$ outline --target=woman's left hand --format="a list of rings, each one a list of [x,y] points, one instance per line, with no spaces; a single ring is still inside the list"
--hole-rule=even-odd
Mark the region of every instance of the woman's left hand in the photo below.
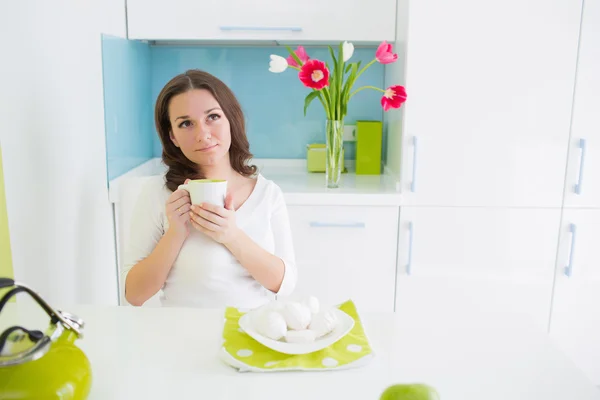
[[[236,238],[240,231],[236,224],[232,198],[228,195],[225,201],[225,207],[221,207],[216,205],[204,203],[199,206],[195,205],[191,206],[190,214],[192,225],[199,231],[203,232],[214,240],[218,242],[226,245],[231,242]]]

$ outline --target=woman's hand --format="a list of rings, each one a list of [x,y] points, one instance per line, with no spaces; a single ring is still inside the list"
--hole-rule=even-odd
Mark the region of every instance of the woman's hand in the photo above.
[[[216,205],[204,203],[199,206],[193,205],[189,214],[193,227],[204,233],[216,241],[225,245],[234,241],[237,237],[240,231],[236,224],[232,198],[228,195],[225,201],[225,207],[216,206]]]
[[[166,212],[169,223],[169,231],[173,232],[178,237],[185,239],[189,234],[189,230],[190,210],[191,202],[189,194],[186,190],[181,189],[173,192],[166,203]],[[186,179],[185,184],[190,180]]]

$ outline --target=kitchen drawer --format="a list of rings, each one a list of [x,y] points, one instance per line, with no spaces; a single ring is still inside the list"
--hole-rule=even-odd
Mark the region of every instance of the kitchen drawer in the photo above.
[[[350,298],[354,300],[359,308],[364,311],[393,311],[394,307],[397,238],[399,207],[319,206],[289,206],[290,221],[294,240],[299,277],[295,296],[300,297],[313,294],[326,304],[335,304]]]

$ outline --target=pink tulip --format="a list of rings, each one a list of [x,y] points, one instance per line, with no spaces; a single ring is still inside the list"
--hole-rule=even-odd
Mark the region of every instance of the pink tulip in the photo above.
[[[381,99],[381,104],[384,110],[387,111],[392,108],[400,108],[402,104],[406,101],[407,97],[406,91],[404,87],[399,85],[395,85],[387,88],[384,95]]]
[[[392,52],[392,45],[387,43],[386,41],[383,41],[378,47],[376,51],[376,60],[383,64],[387,64],[392,63],[396,61],[398,57],[398,55]]]
[[[319,90],[323,88],[328,85],[329,75],[329,71],[324,63],[318,60],[314,59],[306,62],[301,68],[299,72],[299,78],[304,85],[310,88],[314,89]]]
[[[303,64],[310,59],[306,52],[303,46],[298,46],[297,50],[294,52],[296,56],[300,59]],[[300,67],[292,55],[291,55],[286,58],[289,66],[296,67]]]

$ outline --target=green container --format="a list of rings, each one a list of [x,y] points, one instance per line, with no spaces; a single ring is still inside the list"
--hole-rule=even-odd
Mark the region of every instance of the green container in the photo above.
[[[310,172],[326,172],[326,144],[308,144],[307,147],[307,170]],[[342,149],[342,159],[344,156],[344,149]],[[345,166],[342,166],[342,171],[345,171]]]
[[[91,389],[92,381],[92,368],[87,356],[74,342],[82,335],[84,322],[75,316],[52,308],[36,293],[24,285],[15,283],[11,278],[0,278],[0,288],[9,289],[0,300],[0,310],[10,297],[24,291],[31,295],[50,317],[50,324],[46,331],[31,330],[18,326],[7,328],[0,336],[0,343],[4,350],[0,360],[0,399],[73,400],[82,400],[87,398]]]
[[[382,155],[382,121],[357,121],[356,126],[356,175],[377,175],[381,174]]]

